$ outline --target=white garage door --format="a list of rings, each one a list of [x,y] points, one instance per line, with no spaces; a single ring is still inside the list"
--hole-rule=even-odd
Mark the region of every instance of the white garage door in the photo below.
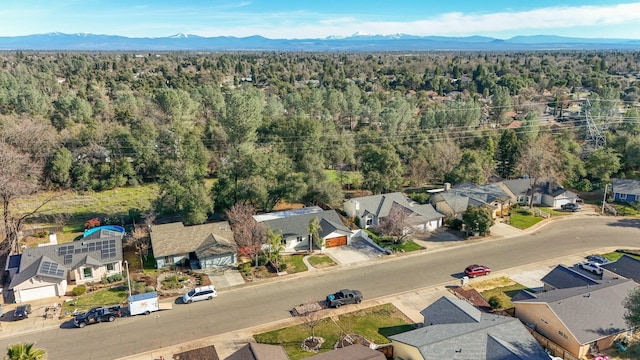
[[[35,288],[20,290],[20,301],[23,302],[45,298],[53,297],[57,296],[56,287],[55,285],[49,285],[47,286],[39,287]]]

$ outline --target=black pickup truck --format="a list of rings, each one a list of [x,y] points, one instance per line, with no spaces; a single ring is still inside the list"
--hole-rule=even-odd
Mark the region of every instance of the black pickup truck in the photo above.
[[[333,307],[338,308],[343,305],[350,304],[356,304],[361,302],[363,297],[362,293],[360,291],[356,290],[343,289],[335,293],[329,294],[326,299],[326,302],[329,307]]]
[[[113,322],[116,317],[121,317],[121,308],[118,304],[113,306],[97,307],[91,309],[85,313],[76,315],[74,319],[74,325],[77,327],[82,328],[87,325],[106,321]]]

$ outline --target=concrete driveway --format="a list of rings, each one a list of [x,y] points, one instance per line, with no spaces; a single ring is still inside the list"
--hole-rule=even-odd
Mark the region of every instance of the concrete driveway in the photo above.
[[[352,238],[350,245],[328,248],[324,249],[323,252],[331,257],[334,261],[340,265],[344,265],[348,266],[352,264],[364,261],[367,261],[378,258],[383,257],[385,254],[366,240],[358,236]]]

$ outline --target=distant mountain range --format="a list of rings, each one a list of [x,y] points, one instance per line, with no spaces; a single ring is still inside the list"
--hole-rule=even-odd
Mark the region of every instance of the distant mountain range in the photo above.
[[[640,40],[620,39],[591,39],[541,35],[533,36],[518,36],[505,40],[488,37],[476,36],[463,37],[419,36],[401,34],[379,35],[356,34],[346,37],[329,37],[321,39],[271,39],[260,36],[238,37],[204,37],[187,34],[177,34],[169,37],[149,38],[136,38],[108,35],[50,33],[13,37],[0,37],[0,50],[67,51],[357,51],[367,52],[384,51],[516,51],[539,50],[640,50]]]

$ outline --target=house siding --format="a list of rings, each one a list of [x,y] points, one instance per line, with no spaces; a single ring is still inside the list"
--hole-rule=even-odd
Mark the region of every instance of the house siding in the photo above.
[[[614,193],[614,201],[623,202],[627,202],[629,203],[638,201],[638,195],[630,194],[628,194]]]
[[[394,353],[394,360],[424,360],[424,358],[416,347],[396,341],[392,340],[392,344]]]
[[[526,303],[515,303],[515,317],[519,318],[526,326],[535,326],[535,331],[539,333],[562,347],[572,354],[578,357],[583,356],[581,346],[565,325],[553,312],[546,304]]]

